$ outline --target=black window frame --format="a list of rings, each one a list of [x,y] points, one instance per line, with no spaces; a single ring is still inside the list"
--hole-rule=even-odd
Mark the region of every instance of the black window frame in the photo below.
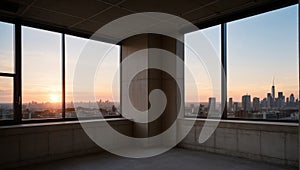
[[[79,118],[66,118],[65,114],[66,110],[66,85],[65,87],[66,79],[66,39],[66,35],[74,36],[82,38],[89,38],[89,35],[85,34],[78,34],[74,32],[65,32],[60,29],[50,28],[24,22],[7,20],[0,18],[0,21],[6,23],[14,25],[14,63],[15,73],[6,73],[0,72],[0,77],[8,77],[13,78],[13,106],[14,118],[11,120],[0,120],[0,126],[36,123],[58,122],[71,121],[77,121]],[[22,119],[22,104],[23,106],[22,97],[22,26],[26,26],[26,27],[39,29],[49,31],[56,33],[61,34],[61,51],[62,85],[61,84],[62,90],[62,117],[58,119],[56,118],[46,119],[48,118],[42,119]],[[119,116],[110,116],[104,117],[104,119],[117,118],[123,117],[121,115]],[[91,120],[94,118],[90,118],[80,118],[80,120]],[[103,39],[93,39],[97,41],[106,42],[101,40]],[[122,52],[120,47],[119,54]]]
[[[4,73],[0,72],[0,77],[13,77],[13,100],[14,120],[0,120],[0,126],[5,125],[25,124],[30,123],[60,122],[67,121],[75,121],[79,118],[65,118],[65,105],[66,107],[65,98],[66,93],[65,84],[66,54],[65,45],[66,41],[65,39],[66,35],[69,35],[89,39],[91,35],[89,34],[68,30],[62,27],[53,26],[22,20],[23,19],[8,18],[4,16],[0,16],[0,21],[2,22],[9,23],[14,25],[14,41],[15,49],[14,47],[15,61],[15,73]],[[51,119],[29,120],[22,120],[22,38],[22,26],[25,26],[45,30],[54,32],[62,34],[61,38],[62,48],[62,107],[62,118],[58,119]],[[200,29],[208,28],[217,25],[221,25],[221,57],[222,65],[225,75],[227,75],[227,23],[233,21],[253,16],[293,5],[299,5],[298,1],[294,0],[290,0],[288,1],[278,1],[274,2],[271,6],[267,4],[232,14],[225,15],[221,17],[216,17],[215,19],[196,24],[195,25]],[[291,122],[295,123],[300,121],[278,120],[268,120],[231,118],[227,118],[227,109],[225,108],[222,115],[222,119],[229,120],[238,120],[274,122]],[[222,97],[224,100],[220,101],[226,105],[227,105],[227,80],[226,76],[222,80]],[[109,43],[114,43],[109,40],[105,39],[95,39],[93,40],[101,41]],[[112,117],[104,117],[107,118],[111,118],[122,117],[122,113],[120,116]],[[119,53],[121,53],[122,47],[121,45],[119,49],[120,49]],[[119,93],[122,93],[121,88]],[[299,66],[300,69],[300,63]]]
[[[271,11],[275,11],[283,8],[295,5],[298,5],[298,9],[299,9],[299,4],[297,3],[288,3],[287,5],[278,7],[279,8],[271,8],[265,11],[259,13],[255,12],[253,13],[255,14],[247,16],[249,15],[243,16],[246,14],[241,13],[240,15],[245,17],[241,17],[231,16],[229,21],[227,17],[225,17],[225,21],[220,22],[218,21],[213,21],[209,23],[203,23],[205,24],[196,25],[201,29],[199,30],[204,29],[219,25],[221,26],[220,32],[221,40],[221,63],[222,69],[224,73],[221,73],[221,106],[224,106],[222,113],[221,119],[224,120],[248,121],[253,121],[274,122],[295,123],[299,123],[299,120],[287,120],[265,119],[257,119],[235,118],[228,118],[227,115],[227,84],[227,49],[228,51],[227,44],[227,38],[228,34],[227,29],[227,25],[229,22],[236,21],[241,19],[245,19],[251,17],[266,13]],[[300,67],[300,58],[298,55],[299,69]],[[202,119],[206,119],[206,117],[197,117]],[[300,74],[298,70],[299,81],[300,79]],[[300,15],[300,10],[298,10],[298,12]],[[258,9],[259,12],[262,9]],[[298,107],[298,111],[300,112],[300,110]],[[298,16],[298,20],[300,19]],[[212,119],[214,118],[209,118]]]

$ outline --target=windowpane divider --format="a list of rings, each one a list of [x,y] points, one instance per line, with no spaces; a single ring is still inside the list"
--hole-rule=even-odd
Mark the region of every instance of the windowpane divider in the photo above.
[[[22,35],[21,24],[17,23],[15,25],[15,69],[14,83],[13,87],[14,91],[13,97],[14,96],[13,102],[14,116],[14,122],[17,123],[21,123],[22,119],[22,39],[21,41]]]
[[[221,23],[221,66],[222,64],[221,73],[221,105],[224,109],[222,113],[222,119],[226,119],[227,117],[227,23],[223,23],[222,25]]]
[[[66,71],[65,67],[65,63],[66,65],[65,60],[66,53],[65,46],[65,35],[63,32],[62,37],[62,42],[61,40],[62,46],[62,119],[65,119],[66,104],[65,101],[65,69]]]

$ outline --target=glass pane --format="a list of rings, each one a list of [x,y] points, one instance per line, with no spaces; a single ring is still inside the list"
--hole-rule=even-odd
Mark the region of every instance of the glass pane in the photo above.
[[[190,117],[215,117],[222,112],[221,103],[221,63],[220,59],[221,51],[221,26],[220,25],[186,34],[185,37],[185,81],[185,116]],[[211,63],[215,63],[212,66]],[[191,73],[191,76],[187,75]]]
[[[117,99],[113,99],[112,83],[114,79],[115,73],[119,66],[120,50],[119,46],[102,42],[89,40],[87,39],[66,35],[66,40],[66,117],[95,117],[99,118],[99,108],[104,116],[115,116],[119,115],[120,103],[119,105],[119,82],[117,86],[116,91],[118,95]],[[99,69],[95,74],[95,79],[94,84],[95,88],[93,92],[98,106],[92,105],[91,102],[87,96],[87,92],[80,92],[80,101],[73,101],[73,83],[74,75],[78,58],[82,55],[88,55],[91,56],[97,55],[105,53],[108,49],[110,50],[107,54],[101,61],[99,65]],[[91,62],[95,61],[85,61],[87,66]],[[118,83],[120,78],[117,75],[117,81]],[[75,110],[79,110],[78,114],[77,116]],[[78,76],[84,76],[83,74]],[[82,52],[84,49],[84,54]]]
[[[61,118],[61,112],[62,104],[61,106],[62,92],[62,74],[61,67],[62,69],[61,58],[61,34],[37,29],[26,27],[22,27],[22,41],[23,39],[22,46],[22,70],[23,68],[22,76],[23,110],[22,108],[23,115],[23,119],[33,119],[56,118]]]
[[[228,117],[233,118],[256,119],[285,120],[291,120],[298,119],[298,91],[299,87],[298,82],[298,15],[298,5],[292,6],[240,20],[228,24],[228,107]]]
[[[73,118],[77,117],[75,110],[75,106],[73,102],[73,79],[77,61],[80,55],[82,50],[83,50],[85,45],[88,41],[88,39],[76,37],[74,36],[66,35],[66,83],[66,118]]]
[[[0,77],[0,120],[8,120],[13,119],[13,78],[9,77]]]
[[[102,43],[98,45],[100,45],[106,49],[109,49],[106,54],[103,60],[99,66],[97,71],[96,74],[94,86],[95,86],[94,91],[95,89],[95,97],[97,100],[97,102],[101,112],[104,117],[115,116],[119,116],[120,114],[120,73],[119,69],[120,63],[120,48],[118,45],[114,45],[106,43]]]
[[[0,72],[7,73],[14,73],[14,29],[13,24],[3,23],[5,22],[0,22],[0,64]]]

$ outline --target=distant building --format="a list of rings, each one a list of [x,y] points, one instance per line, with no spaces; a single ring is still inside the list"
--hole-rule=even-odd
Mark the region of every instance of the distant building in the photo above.
[[[207,117],[207,113],[206,110],[205,105],[200,104],[198,112],[198,115],[196,116],[201,117]]]
[[[191,106],[191,113],[194,114],[195,112],[195,108],[194,104],[191,104],[190,108]]]
[[[285,98],[283,95],[283,92],[278,92],[278,97],[276,102],[276,106],[279,108],[282,108],[284,106]]]
[[[233,107],[233,111],[235,112],[239,110],[238,103],[239,102],[234,102]]]
[[[251,96],[249,95],[245,95],[243,96],[242,97],[242,107],[244,111],[251,111]]]
[[[261,108],[267,108],[267,98],[264,98],[261,102]]]
[[[295,98],[293,92],[290,96],[290,103],[294,103],[295,102]]]
[[[283,92],[278,92],[278,98],[283,98],[284,96],[283,97]]]
[[[253,111],[260,111],[260,99],[256,97],[254,97],[253,100]]]
[[[274,83],[271,90],[272,92],[272,99],[275,99],[275,88]]]
[[[209,99],[208,110],[211,111],[215,111],[216,109],[216,98],[214,97],[210,97]]]
[[[272,106],[272,94],[271,93],[267,93],[267,107],[269,110]]]
[[[232,112],[233,110],[233,99],[231,98],[229,98],[228,109],[229,112]]]
[[[271,99],[271,104],[270,102],[272,108],[273,106],[274,108],[275,98],[276,98],[275,94],[275,90],[274,77],[273,80],[273,84],[271,90],[272,94]]]

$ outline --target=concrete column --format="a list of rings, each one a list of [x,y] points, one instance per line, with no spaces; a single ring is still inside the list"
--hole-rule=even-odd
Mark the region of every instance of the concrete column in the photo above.
[[[138,110],[143,111],[148,110],[150,104],[148,100],[148,96],[151,91],[155,89],[159,89],[163,91],[167,98],[167,105],[162,115],[157,119],[148,123],[134,123],[134,129],[133,136],[141,138],[148,137],[157,135],[163,132],[170,127],[176,118],[178,109],[180,105],[179,103],[183,100],[183,94],[180,95],[179,89],[175,79],[165,72],[157,69],[151,69],[145,70],[137,74],[131,82],[126,78],[126,69],[122,64],[121,83],[121,101],[126,99],[128,97],[123,95],[122,91],[127,89],[123,88],[125,83],[130,83],[130,87],[129,96],[132,103]],[[179,46],[177,40],[162,35],[154,34],[141,34],[129,38],[121,42],[121,59],[122,61],[131,54],[137,51],[150,48],[162,49],[170,52],[174,54],[174,59],[171,64],[170,61],[166,62],[162,56],[160,61],[152,59],[154,54],[150,51],[148,51],[146,62],[141,60],[137,61],[148,65],[152,62],[159,62],[163,66],[171,67],[174,72],[177,76],[178,81],[183,84],[183,66],[177,63],[175,55],[183,57],[183,46]]]

